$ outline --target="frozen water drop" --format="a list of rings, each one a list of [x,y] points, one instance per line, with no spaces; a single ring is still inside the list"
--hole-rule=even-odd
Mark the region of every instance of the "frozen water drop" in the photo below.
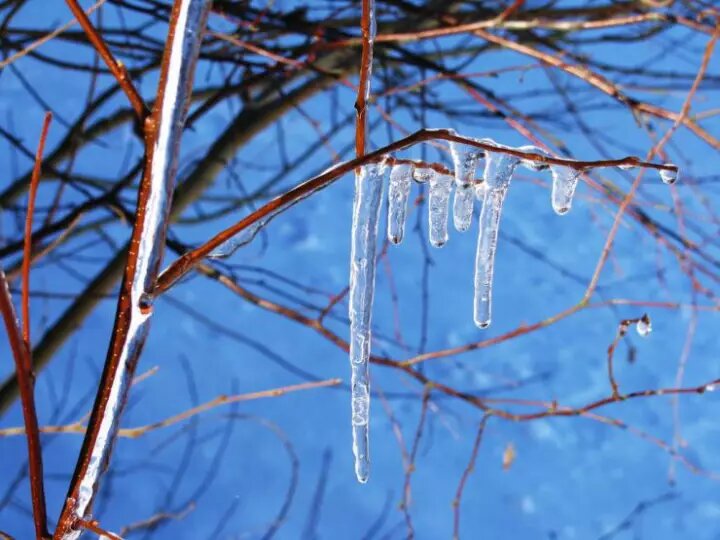
[[[649,317],[646,313],[636,324],[636,330],[638,334],[642,337],[647,337],[652,331],[652,325]]]
[[[677,170],[671,170],[661,169],[660,174],[661,180],[666,184],[674,184],[678,180],[679,174]],[[667,163],[664,165],[671,166],[675,165],[671,163]]]

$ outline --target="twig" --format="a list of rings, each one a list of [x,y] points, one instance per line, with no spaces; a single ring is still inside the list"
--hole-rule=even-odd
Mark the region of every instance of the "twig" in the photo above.
[[[15,364],[15,368],[20,393],[25,431],[27,440],[31,495],[34,521],[37,540],[48,537],[46,509],[43,480],[42,449],[40,442],[37,417],[34,399],[34,378],[31,365],[30,352],[22,336],[4,272],[0,266],[0,309],[5,325]]]
[[[486,414],[481,419],[473,445],[469,462],[464,470],[458,485],[455,497],[452,504],[453,508],[454,519],[453,540],[459,540],[460,536],[460,512],[461,502],[466,483],[474,470],[476,460],[487,422],[490,416]]]
[[[27,214],[25,222],[25,231],[22,270],[22,310],[23,338],[28,349],[31,350],[30,327],[29,292],[30,270],[32,260],[32,228],[35,203],[41,171],[42,160],[44,148],[52,118],[52,113],[46,112],[36,153],[35,159],[28,196],[27,210]]]
[[[53,39],[67,30],[79,21],[72,19],[67,23],[59,27],[55,30],[47,34],[41,38],[35,41],[28,46],[5,59],[0,62],[0,69],[2,69],[33,51],[42,45]],[[105,3],[107,0],[99,0],[86,11],[87,16],[91,14]]]
[[[135,113],[140,120],[144,120],[147,114],[147,110],[143,100],[130,79],[127,69],[123,63],[115,59],[101,35],[97,31],[77,0],[66,0],[67,4],[86,34],[89,40],[109,69],[128,98]]]

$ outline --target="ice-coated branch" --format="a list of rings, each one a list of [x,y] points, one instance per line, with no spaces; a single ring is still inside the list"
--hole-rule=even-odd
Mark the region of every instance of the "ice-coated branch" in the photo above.
[[[300,184],[275,198],[229,227],[220,232],[199,247],[189,251],[173,262],[160,276],[156,288],[156,295],[166,291],[211,253],[237,235],[247,236],[244,231],[252,229],[257,222],[265,219],[272,214],[278,214],[317,192],[327,187],[348,173],[365,164],[382,162],[393,163],[407,163],[407,160],[395,160],[387,155],[409,148],[416,144],[429,141],[442,140],[463,144],[482,150],[481,158],[487,151],[515,156],[527,162],[537,163],[548,166],[555,164],[581,171],[604,167],[617,167],[628,165],[661,171],[665,171],[665,177],[677,177],[678,167],[672,164],[660,164],[643,161],[634,156],[608,160],[587,161],[552,157],[547,155],[499,145],[460,135],[449,129],[422,129],[376,150],[332,166],[318,175]],[[437,166],[433,168],[447,171],[445,167]]]
[[[157,97],[152,115],[146,121],[146,163],[139,191],[136,217],[129,248],[123,281],[121,286],[113,332],[100,384],[76,467],[55,535],[56,539],[69,540],[78,538],[82,532],[79,523],[90,515],[100,477],[107,467],[131,381],[148,332],[153,306],[153,293],[164,249],[169,209],[176,176],[181,137],[191,92],[194,72],[210,4],[210,0],[175,0],[162,65]]]

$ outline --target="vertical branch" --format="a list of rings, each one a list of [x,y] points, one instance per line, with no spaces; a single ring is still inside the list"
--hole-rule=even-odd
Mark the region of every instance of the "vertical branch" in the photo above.
[[[90,513],[101,475],[107,467],[132,378],[148,334],[153,307],[153,292],[162,258],[177,167],[181,135],[189,103],[194,71],[211,0],[175,0],[162,64],[157,96],[152,114],[145,123],[146,163],[138,195],[136,215],[120,292],[113,331],[103,372],[87,430],[55,535],[56,539],[71,540],[79,537],[82,529],[82,520]]]
[[[45,145],[52,116],[52,112],[46,112],[36,153],[35,159],[28,196],[27,212],[25,224],[25,233],[22,266],[22,308],[23,338],[28,349],[31,350],[30,330],[29,295],[29,286],[30,270],[32,259],[32,228],[35,202],[41,171],[42,159]],[[31,369],[30,364],[26,368]]]
[[[355,138],[356,156],[360,157],[364,155],[367,147],[366,140],[367,119],[366,115],[368,102],[370,94],[370,82],[372,74],[373,48],[375,36],[375,25],[374,0],[362,0],[361,27],[362,43],[361,62],[359,76],[359,81],[355,106],[356,112],[356,134]]]
[[[34,379],[31,366],[30,351],[23,339],[10,294],[9,287],[4,271],[0,267],[0,309],[5,325],[15,364],[20,395],[28,449],[28,455],[31,495],[34,521],[36,533],[36,539],[48,538],[46,511],[43,478],[42,457],[37,418],[34,400]]]
[[[51,120],[52,114],[48,112],[45,116],[36,152],[28,199],[22,267],[22,331],[21,331],[10,295],[9,286],[4,271],[0,267],[0,308],[5,324],[15,364],[17,378],[19,387],[28,448],[28,457],[33,515],[37,539],[48,538],[46,507],[43,479],[42,452],[39,435],[38,422],[34,399],[34,376],[32,369],[30,334],[29,283],[32,254],[32,226],[35,202],[45,144]]]

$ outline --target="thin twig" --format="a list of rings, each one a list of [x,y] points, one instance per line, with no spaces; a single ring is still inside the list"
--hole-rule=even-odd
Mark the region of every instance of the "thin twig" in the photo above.
[[[22,270],[22,312],[23,338],[28,349],[31,350],[30,327],[29,288],[30,274],[30,270],[32,259],[32,229],[35,203],[41,170],[44,148],[52,118],[52,113],[46,112],[43,123],[35,158],[28,195],[27,212],[25,223],[25,231]]]
[[[101,57],[116,80],[128,98],[136,115],[140,120],[144,120],[147,114],[147,109],[141,96],[133,84],[128,73],[127,69],[123,63],[115,59],[101,35],[97,31],[77,0],[66,0],[67,4],[86,34],[92,45]]]

